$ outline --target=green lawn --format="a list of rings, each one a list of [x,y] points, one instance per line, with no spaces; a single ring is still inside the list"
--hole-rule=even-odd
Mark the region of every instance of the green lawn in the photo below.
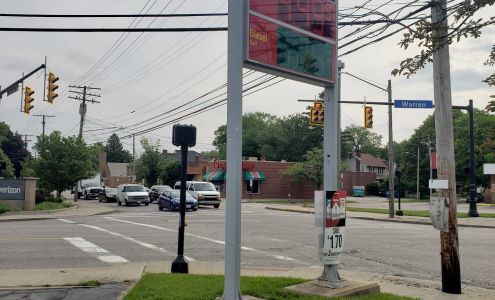
[[[57,202],[45,201],[43,202],[35,205],[34,211],[35,210],[50,210],[57,209],[68,208],[74,206],[74,204],[73,203],[64,201],[65,202]]]
[[[14,208],[8,205],[2,204],[0,204],[0,215],[4,213],[14,211],[18,211],[19,209]]]
[[[382,214],[388,214],[388,209],[376,208],[366,208],[350,207],[346,207],[347,211],[375,213]],[[404,217],[405,216],[430,217],[429,216],[429,211],[425,210],[403,210],[402,209]],[[488,218],[495,218],[495,213],[479,213],[480,218],[481,217]],[[468,217],[467,213],[463,212],[458,212],[457,215],[458,218],[468,218]]]
[[[141,279],[125,297],[124,300],[139,300],[154,299],[173,300],[177,299],[186,300],[191,300],[214,299],[219,296],[221,296],[223,291],[224,277],[220,275],[203,275],[181,274],[155,273],[147,273]],[[293,278],[268,277],[241,277],[241,291],[243,295],[248,295],[271,300],[283,299],[310,300],[318,300],[329,299],[325,297],[317,297],[301,295],[290,292],[283,289],[284,287],[304,282],[308,280]],[[371,300],[377,299],[390,300],[394,299],[403,300],[408,300],[413,298],[404,297],[388,294],[373,294],[375,295],[362,296],[342,299]]]

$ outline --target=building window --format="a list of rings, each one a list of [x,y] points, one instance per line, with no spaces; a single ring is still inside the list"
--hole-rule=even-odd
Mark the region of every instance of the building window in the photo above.
[[[368,172],[373,172],[373,167],[368,166],[367,169],[368,167]]]
[[[378,173],[379,175],[383,175],[384,173],[384,168],[378,168]]]
[[[246,181],[247,184],[246,185],[247,188],[246,191],[247,194],[259,194],[259,181],[257,180],[252,180],[254,181]],[[252,186],[251,188],[250,184],[252,182]]]

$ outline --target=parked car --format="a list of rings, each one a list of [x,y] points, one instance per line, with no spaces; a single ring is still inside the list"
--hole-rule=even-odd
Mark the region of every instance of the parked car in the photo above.
[[[186,190],[188,190],[193,197],[197,200],[199,205],[212,205],[216,208],[219,208],[221,202],[220,197],[220,193],[216,189],[214,185],[210,182],[192,181],[186,181]],[[180,190],[180,182],[176,182],[173,189]]]
[[[134,204],[138,205],[143,204],[148,207],[150,200],[149,195],[146,191],[144,185],[132,184],[123,184],[118,186],[117,191],[117,202],[119,206],[123,204],[127,206]]]
[[[117,188],[103,187],[104,188],[100,191],[99,198],[99,202],[117,202],[118,198],[117,197]]]
[[[96,183],[92,182],[85,185],[84,185],[82,193],[84,199],[87,200],[92,199],[96,199],[98,198],[100,193],[103,188]]]
[[[180,190],[167,190],[160,195],[158,199],[158,206],[159,210],[163,210],[165,208],[172,210],[179,210],[180,206]],[[186,209],[191,209],[196,212],[198,208],[198,201],[186,190]]]
[[[166,191],[172,191],[172,189],[170,186],[166,185],[155,185],[151,187],[149,192],[150,202],[151,203],[157,200],[161,194]]]

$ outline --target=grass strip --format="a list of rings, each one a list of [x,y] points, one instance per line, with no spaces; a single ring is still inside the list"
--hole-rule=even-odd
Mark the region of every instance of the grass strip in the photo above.
[[[378,208],[368,208],[350,207],[346,207],[346,211],[361,212],[373,213],[384,214],[388,214],[388,209]],[[429,217],[429,211],[425,210],[402,210],[404,216],[427,217]],[[495,218],[495,213],[479,213],[479,217],[488,218]],[[457,215],[458,218],[468,218],[468,214],[465,212],[458,212]]]
[[[125,297],[124,300],[141,300],[152,299],[173,300],[177,299],[188,300],[213,299],[222,295],[223,290],[224,278],[222,275],[205,275],[183,274],[155,273],[147,273],[141,279]],[[283,289],[284,287],[305,282],[305,279],[276,277],[247,277],[243,276],[241,279],[241,291],[243,295],[248,295],[265,299],[276,300],[280,299],[313,300],[327,300],[327,297],[317,297],[297,294]],[[389,294],[380,293],[371,295],[361,296],[346,298],[336,298],[339,299],[374,300],[409,300],[414,298],[403,297]]]
[[[57,209],[68,208],[74,206],[74,204],[69,202],[56,202],[46,201],[35,205],[34,211],[35,210],[52,210]]]
[[[18,211],[19,211],[19,209],[11,207],[11,206],[4,204],[0,204],[0,215],[7,212]]]

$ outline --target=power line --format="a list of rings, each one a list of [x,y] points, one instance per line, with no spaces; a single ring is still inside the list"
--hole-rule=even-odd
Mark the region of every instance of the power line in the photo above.
[[[202,28],[188,27],[166,28],[26,28],[0,27],[0,32],[102,32],[106,33],[111,32],[207,32],[226,31],[229,29],[226,27],[206,27]]]
[[[147,18],[152,17],[156,18],[163,17],[167,18],[182,17],[193,17],[216,16],[228,16],[228,13],[190,13],[168,14],[14,14],[16,13],[10,14],[0,13],[0,17],[16,17],[39,18]]]

